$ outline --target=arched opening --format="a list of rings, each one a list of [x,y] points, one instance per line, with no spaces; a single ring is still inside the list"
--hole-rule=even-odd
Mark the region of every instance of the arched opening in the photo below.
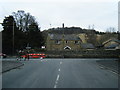
[[[71,50],[71,47],[67,46],[65,46],[64,49],[67,50]]]

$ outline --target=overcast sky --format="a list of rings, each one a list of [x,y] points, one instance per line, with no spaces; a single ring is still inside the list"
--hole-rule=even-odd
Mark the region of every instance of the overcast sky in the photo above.
[[[0,0],[0,23],[2,23],[5,16],[11,15],[12,12],[16,12],[19,10],[23,10],[27,13],[28,11],[31,15],[35,16],[36,20],[41,28],[41,30],[46,30],[44,29],[52,28],[61,27],[63,22],[65,25],[65,27],[70,27],[74,26],[75,27],[88,28],[89,25],[91,25],[91,27],[94,23],[94,28],[97,30],[102,31],[106,31],[106,29],[110,27],[114,27],[117,31],[118,29],[118,1],[120,0]],[[0,26],[0,29],[2,29],[2,26]],[[50,26],[51,23],[51,28]]]

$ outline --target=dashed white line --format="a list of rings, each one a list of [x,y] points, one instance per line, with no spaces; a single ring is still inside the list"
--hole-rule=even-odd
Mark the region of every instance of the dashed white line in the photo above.
[[[59,79],[59,76],[58,74],[56,81],[60,80]]]
[[[56,88],[58,86],[56,85],[53,87]]]
[[[62,64],[62,62],[59,63]]]
[[[60,75],[58,73],[57,78],[55,82],[54,88],[57,88],[57,86],[59,79]],[[60,73],[60,68],[58,70]],[[62,64],[62,62],[59,63]]]
[[[57,84],[59,80],[59,76],[60,77],[58,73],[57,78],[55,82],[54,88],[57,88]]]
[[[60,69],[57,70],[60,72]]]

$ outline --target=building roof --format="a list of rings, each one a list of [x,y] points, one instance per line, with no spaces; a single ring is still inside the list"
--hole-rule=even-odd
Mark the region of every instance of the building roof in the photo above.
[[[104,48],[110,49],[118,47],[120,44],[120,40],[119,40],[115,38],[111,38],[113,39],[110,39],[104,42],[103,43]],[[108,43],[109,43],[110,42],[117,42],[106,46],[104,46]]]
[[[95,48],[93,44],[89,43],[82,43],[81,46],[82,48],[87,49],[94,49]]]
[[[50,38],[50,39],[55,40],[59,40],[63,39],[64,36],[64,40],[81,40],[77,35],[73,34],[64,34],[66,35],[60,34],[49,34]]]
[[[116,42],[120,44],[120,40],[116,39],[117,38],[113,38],[108,40],[104,42],[103,41],[103,45],[104,45],[112,41]]]
[[[119,44],[111,44],[111,45],[104,47],[107,48],[112,48],[110,49],[115,48],[119,46]]]

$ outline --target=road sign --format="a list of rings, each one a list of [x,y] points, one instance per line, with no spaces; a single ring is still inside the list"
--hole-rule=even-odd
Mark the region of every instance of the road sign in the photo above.
[[[26,47],[26,49],[31,49],[31,47]]]

